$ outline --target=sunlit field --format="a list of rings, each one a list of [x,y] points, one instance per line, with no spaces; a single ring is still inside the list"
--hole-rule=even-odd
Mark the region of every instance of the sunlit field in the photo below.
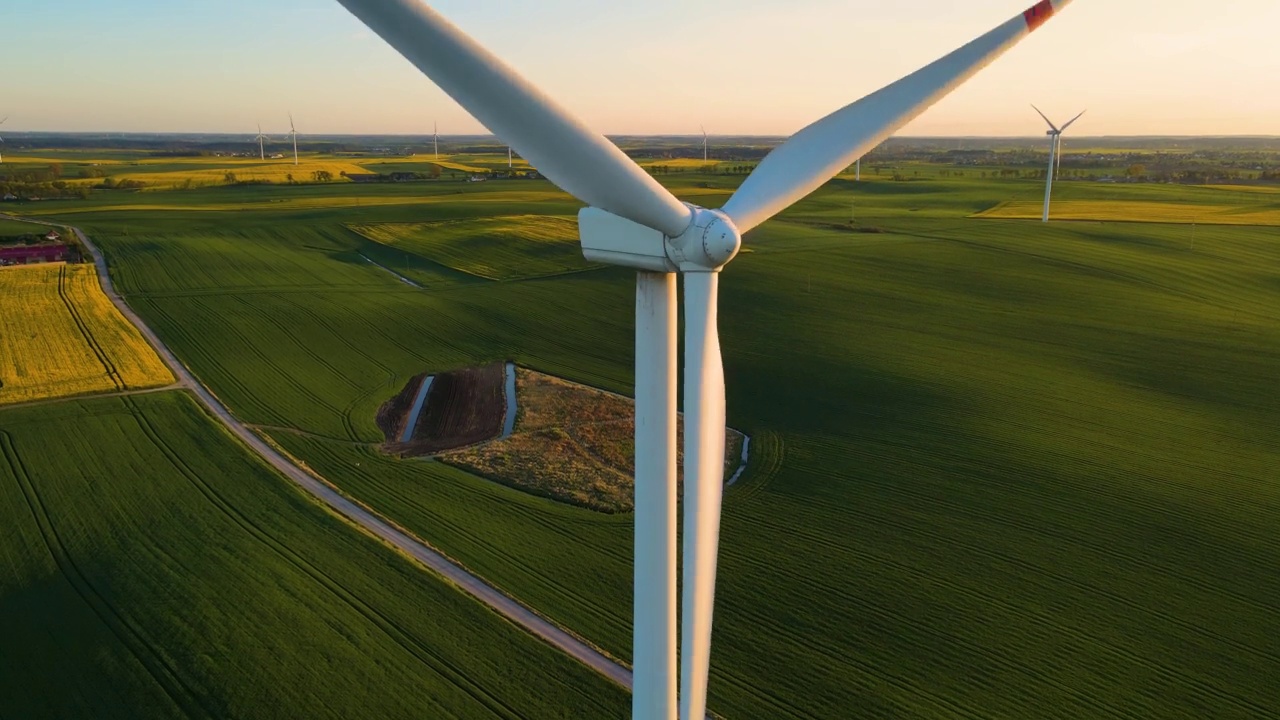
[[[1111,200],[1093,201],[1061,201],[1051,206],[1052,217],[1057,220],[1166,223],[1181,223],[1271,226],[1280,225],[1280,204],[1274,204],[1270,207],[1250,208],[1232,204],[1198,204]],[[1032,201],[1017,201],[1003,203],[977,216],[982,218],[1037,219],[1042,217],[1043,205]]]
[[[726,364],[729,424],[752,435],[750,469],[726,496],[711,689],[711,708],[729,717],[1172,717],[1257,717],[1280,713],[1272,638],[1280,634],[1280,546],[1272,529],[1280,518],[1280,402],[1272,389],[1280,355],[1280,253],[1270,228],[1213,224],[1168,210],[1192,206],[1226,215],[1267,212],[1267,193],[1153,184],[1059,183],[1056,208],[1090,207],[1089,221],[1050,223],[981,217],[1000,207],[1039,209],[1043,180],[945,174],[937,165],[875,172],[864,162],[862,183],[843,177],[744,239],[747,250],[723,272],[720,326]],[[621,659],[630,656],[631,520],[564,505],[441,464],[384,457],[374,412],[413,375],[503,360],[623,394],[632,390],[633,274],[591,266],[574,253],[570,224],[579,204],[541,180],[470,182],[445,176],[436,182],[238,186],[163,193],[108,194],[23,208],[77,224],[98,239],[129,302],[234,412],[351,495],[422,537],[491,582]],[[718,207],[742,176],[691,171],[657,175],[683,199]],[[1125,209],[1141,207],[1163,222],[1134,222]]]
[[[118,391],[163,386],[175,381],[154,350],[103,294],[93,266],[55,263],[0,268],[0,405],[108,391]]]

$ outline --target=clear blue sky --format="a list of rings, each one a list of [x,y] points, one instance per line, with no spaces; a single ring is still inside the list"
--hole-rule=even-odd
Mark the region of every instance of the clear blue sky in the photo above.
[[[949,51],[1026,8],[1028,0],[439,0],[435,6],[603,133],[693,133],[704,123],[710,133],[786,134]],[[292,110],[302,133],[428,133],[437,119],[442,134],[483,132],[482,127],[331,0],[5,0],[1,30],[7,72],[0,90],[0,116],[11,116],[4,130],[214,131],[252,132],[259,121],[269,133],[287,130],[286,112]],[[1044,129],[1028,102],[1060,118],[1089,108],[1077,131],[1086,134],[1280,134],[1280,52],[1275,48],[1280,6],[1275,0],[1229,0],[1213,3],[1172,0],[1076,0],[1062,15],[903,132],[916,135],[1033,135]]]

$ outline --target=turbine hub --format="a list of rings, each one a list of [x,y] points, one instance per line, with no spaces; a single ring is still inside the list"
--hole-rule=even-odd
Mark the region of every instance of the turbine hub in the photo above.
[[[680,236],[666,239],[667,257],[683,272],[716,272],[735,257],[741,246],[741,234],[729,216],[721,211],[708,209],[686,203],[694,213],[692,224]]]

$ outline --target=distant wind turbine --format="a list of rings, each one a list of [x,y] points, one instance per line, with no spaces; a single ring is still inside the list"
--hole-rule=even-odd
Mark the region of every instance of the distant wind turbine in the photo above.
[[[263,134],[259,122],[258,127],[258,135],[253,139],[259,141],[260,151],[260,158],[265,161],[264,141],[269,138]]]
[[[1060,128],[1055,125],[1036,106],[1032,105],[1033,109],[1043,118],[1050,128],[1046,134],[1051,138],[1051,149],[1049,159],[1049,166],[1047,171],[1045,196],[1042,221],[1046,223],[1049,221],[1052,187],[1060,162],[1061,136],[1065,131],[1085,113],[1083,111]]]
[[[7,121],[8,117],[6,116],[2,119],[0,119],[0,125],[4,125],[2,124]],[[0,162],[3,162],[2,152],[1,154],[0,152]],[[3,143],[3,138],[0,138],[0,143]]]
[[[439,159],[438,138],[438,123],[433,122],[433,141],[434,159]]]
[[[289,113],[290,127],[290,131],[289,135],[292,141],[295,160],[295,166],[299,165],[297,143],[297,133],[291,113]]]
[[[702,132],[703,138],[703,145],[704,163],[708,162],[709,156],[708,150],[709,144],[709,138],[704,126],[700,126]]]
[[[512,148],[508,145],[508,167],[510,170],[513,166],[513,157]]]

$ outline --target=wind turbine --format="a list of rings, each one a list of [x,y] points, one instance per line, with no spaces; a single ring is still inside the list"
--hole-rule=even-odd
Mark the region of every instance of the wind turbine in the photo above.
[[[433,145],[434,159],[439,159],[438,142],[438,122],[433,122]]]
[[[0,119],[0,125],[2,125],[7,121],[8,117],[9,116],[6,116],[2,119]],[[3,162],[2,152],[1,154],[0,152],[0,162]],[[4,143],[3,142],[3,138],[0,138],[0,144]]]
[[[704,126],[700,126],[702,132],[703,138],[703,145],[704,163],[708,162],[709,156],[708,150],[709,142],[709,138]]]
[[[670,720],[676,716],[676,273],[683,274],[685,326],[684,389],[684,532],[679,717],[685,720],[705,718],[720,516],[724,478],[725,385],[717,329],[719,272],[738,252],[743,234],[805,197],[1042,25],[1071,0],[1045,0],[934,63],[807,126],[769,154],[719,211],[681,202],[607,139],[592,130],[420,0],[337,0],[494,133],[514,147],[548,179],[589,206],[579,212],[580,239],[586,259],[637,269],[635,357],[635,530],[633,664],[633,719]]]
[[[299,165],[297,145],[297,133],[292,116],[290,111],[289,115],[290,125],[290,131],[289,136],[292,140],[295,159],[295,166]],[[259,134],[261,135],[260,125],[259,127]]]
[[[258,135],[253,139],[258,141],[260,146],[260,158],[265,161],[265,152],[263,143],[268,138],[263,134],[259,122],[258,127]]]
[[[1049,159],[1049,166],[1046,178],[1046,187],[1042,221],[1046,224],[1049,220],[1052,186],[1060,164],[1061,137],[1064,132],[1086,112],[1083,111],[1060,128],[1055,125],[1048,118],[1038,107],[1032,105],[1033,109],[1043,118],[1050,128],[1046,133],[1051,139],[1051,149]]]

